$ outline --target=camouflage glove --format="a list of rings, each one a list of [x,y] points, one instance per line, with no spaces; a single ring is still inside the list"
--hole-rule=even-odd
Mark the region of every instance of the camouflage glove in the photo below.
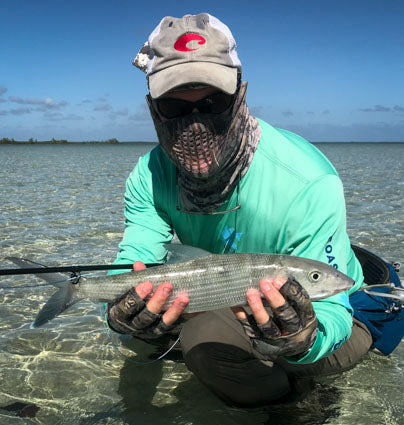
[[[165,336],[178,336],[181,330],[184,320],[181,318],[171,325],[167,325],[163,322],[162,317],[163,312],[157,314],[152,312],[147,308],[146,303],[137,293],[133,288],[120,298],[108,304],[107,311],[107,318],[109,326],[114,330],[120,333],[132,335],[141,339],[148,340],[156,339]]]
[[[303,357],[309,350],[313,344],[317,334],[317,320],[309,297],[305,289],[296,281],[292,279],[288,279],[286,283],[281,287],[280,292],[286,300],[285,304],[277,308],[272,310],[273,316],[264,324],[258,325],[252,315],[243,320],[239,320],[243,327],[246,333],[250,338],[255,349],[262,355],[264,359],[274,361],[281,356],[292,356]]]

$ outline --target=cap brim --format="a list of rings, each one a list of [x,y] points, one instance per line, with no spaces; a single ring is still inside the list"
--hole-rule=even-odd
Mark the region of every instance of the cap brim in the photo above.
[[[176,87],[186,84],[193,83],[199,83],[213,86],[229,94],[235,93],[237,86],[237,68],[234,68],[209,62],[191,62],[178,64],[162,70],[148,76],[150,94],[152,98],[157,98]]]

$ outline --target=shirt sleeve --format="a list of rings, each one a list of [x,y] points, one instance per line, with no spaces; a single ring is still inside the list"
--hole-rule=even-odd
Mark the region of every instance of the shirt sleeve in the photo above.
[[[173,234],[169,218],[165,212],[155,207],[153,188],[153,183],[148,162],[149,156],[141,157],[135,168],[127,179],[125,195],[125,229],[123,239],[119,245],[119,251],[114,264],[122,264],[140,261],[147,264],[164,263],[167,252],[163,245],[171,241]],[[108,272],[111,274],[122,273],[122,271],[116,270]]]
[[[325,263],[347,274],[347,259],[350,248],[349,240],[346,231],[346,215],[344,195],[341,180],[335,175],[327,175],[317,179],[308,185],[295,199],[285,219],[279,239],[279,249],[286,254],[313,259]],[[318,332],[315,342],[308,354],[296,361],[292,358],[287,358],[288,361],[295,363],[312,363],[319,359],[330,355],[338,349],[350,337],[352,329],[352,311],[347,294],[343,292],[326,299],[313,302],[313,307],[318,320]]]

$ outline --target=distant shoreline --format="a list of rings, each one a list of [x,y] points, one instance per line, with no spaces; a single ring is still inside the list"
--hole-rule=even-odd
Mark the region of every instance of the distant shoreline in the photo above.
[[[64,140],[46,141],[22,141],[8,140],[0,139],[0,145],[42,145],[67,145],[90,144],[96,144],[109,145],[120,144],[120,145],[127,144],[157,144],[157,142],[137,141],[119,142],[121,141],[83,141],[73,142]]]
[[[56,141],[22,141],[8,140],[0,139],[0,145],[79,145],[86,144],[109,145],[119,145],[134,144],[155,145],[159,142],[143,141],[129,141],[125,142],[115,141],[82,141],[74,142],[62,140],[62,141],[54,140]],[[404,141],[313,141],[312,144],[338,144],[342,143],[347,144],[374,143],[395,144],[404,144]]]

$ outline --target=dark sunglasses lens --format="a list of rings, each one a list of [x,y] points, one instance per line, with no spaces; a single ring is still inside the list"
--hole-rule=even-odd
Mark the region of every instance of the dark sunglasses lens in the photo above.
[[[177,117],[191,113],[193,107],[192,103],[179,99],[164,98],[162,99],[155,99],[155,103],[159,112],[166,118],[169,119]]]
[[[221,92],[213,94],[196,102],[191,102],[180,99],[170,98],[163,98],[154,100],[158,110],[165,118],[170,119],[190,114],[195,109],[202,113],[220,114],[227,110],[232,104],[235,98],[235,95],[230,95]]]
[[[230,95],[225,93],[216,93],[202,100],[206,106],[207,112],[215,114],[219,114],[225,112],[232,104],[234,99],[234,95]]]

